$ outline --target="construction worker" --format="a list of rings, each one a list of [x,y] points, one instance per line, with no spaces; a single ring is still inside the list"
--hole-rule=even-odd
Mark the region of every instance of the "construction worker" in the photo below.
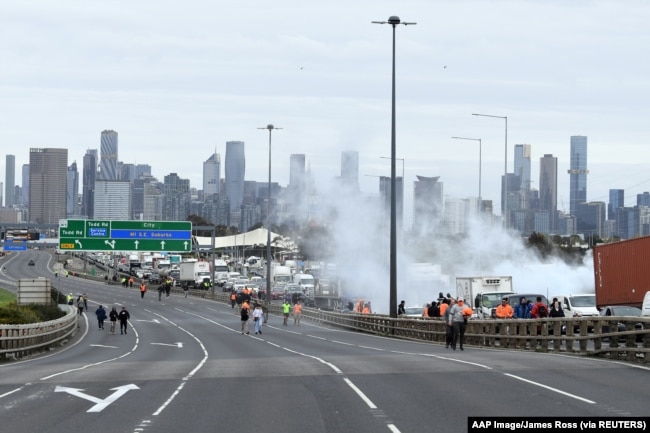
[[[133,287],[134,279],[133,277],[130,277],[128,281],[129,285],[129,288],[132,288]]]
[[[372,314],[372,310],[371,307],[370,302],[365,302],[364,304],[363,302],[362,311],[361,309],[362,314]]]
[[[295,304],[293,308],[294,322],[294,326],[300,326],[300,321],[301,317],[302,307],[300,300],[298,300],[296,304]]]
[[[231,304],[231,308],[234,309],[234,306],[235,308],[237,298],[235,290],[234,289],[231,291],[230,298]]]
[[[283,305],[282,303],[283,316],[284,320],[282,325],[287,326],[288,318],[291,311],[291,304],[285,299]]]
[[[73,305],[74,301],[74,297],[72,293],[70,292],[67,296],[67,301],[68,305]]]
[[[144,295],[147,290],[147,288],[143,280],[141,283],[140,288],[141,299],[145,298],[144,297]]]
[[[500,305],[496,307],[496,311],[495,313],[497,318],[502,319],[510,319],[513,317],[514,313],[513,307],[509,305],[508,302],[507,298],[503,298]]]

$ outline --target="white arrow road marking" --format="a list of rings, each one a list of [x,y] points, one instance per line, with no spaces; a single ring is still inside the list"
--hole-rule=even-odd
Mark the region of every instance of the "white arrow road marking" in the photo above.
[[[155,323],[159,324],[160,323],[157,319],[149,320],[139,319],[136,321],[143,322]]]
[[[103,400],[90,395],[83,393],[84,389],[79,389],[60,386],[56,387],[54,392],[66,392],[70,394],[90,401],[96,404],[86,412],[99,412],[118,399],[130,390],[139,389],[138,385],[130,384],[110,389],[114,392]]]
[[[181,348],[183,347],[183,343],[179,342],[178,342],[174,344],[160,343],[151,343],[149,344],[156,345],[171,346]]]
[[[118,348],[115,346],[102,345],[94,344],[89,345],[92,347],[96,347],[113,348]]]

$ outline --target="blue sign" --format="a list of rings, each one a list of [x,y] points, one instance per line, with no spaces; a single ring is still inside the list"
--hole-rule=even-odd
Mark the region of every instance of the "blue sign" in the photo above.
[[[137,230],[115,229],[110,230],[110,237],[113,239],[141,239],[164,240],[191,240],[191,231],[160,230]]]
[[[97,227],[92,227],[88,229],[88,236],[91,237],[108,237],[108,229],[104,227],[100,227],[96,228]]]
[[[26,251],[26,242],[23,242],[19,243],[6,243],[4,246],[5,251]]]

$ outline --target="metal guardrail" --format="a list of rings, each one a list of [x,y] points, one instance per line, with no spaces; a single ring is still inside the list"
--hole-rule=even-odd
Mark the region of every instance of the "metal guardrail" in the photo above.
[[[64,317],[50,321],[31,324],[15,325],[0,325],[0,359],[5,358],[20,358],[35,352],[45,349],[54,345],[63,343],[66,339],[71,338],[77,330],[77,313],[76,309],[66,304],[58,306],[64,311],[68,311]]]
[[[592,356],[650,364],[650,317],[615,317],[578,318],[515,319],[511,320],[468,320],[464,341],[467,346],[486,347],[497,349],[522,350]],[[401,318],[393,319],[387,316],[349,313],[344,314],[303,308],[303,318],[356,331],[413,340],[445,343],[446,326],[440,319],[418,318]]]

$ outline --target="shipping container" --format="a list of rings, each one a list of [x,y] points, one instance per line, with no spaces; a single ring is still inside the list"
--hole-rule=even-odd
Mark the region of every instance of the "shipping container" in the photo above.
[[[596,304],[599,309],[609,305],[620,305],[641,306],[645,294],[650,288],[650,237],[643,237],[595,246],[593,254],[595,281]]]

